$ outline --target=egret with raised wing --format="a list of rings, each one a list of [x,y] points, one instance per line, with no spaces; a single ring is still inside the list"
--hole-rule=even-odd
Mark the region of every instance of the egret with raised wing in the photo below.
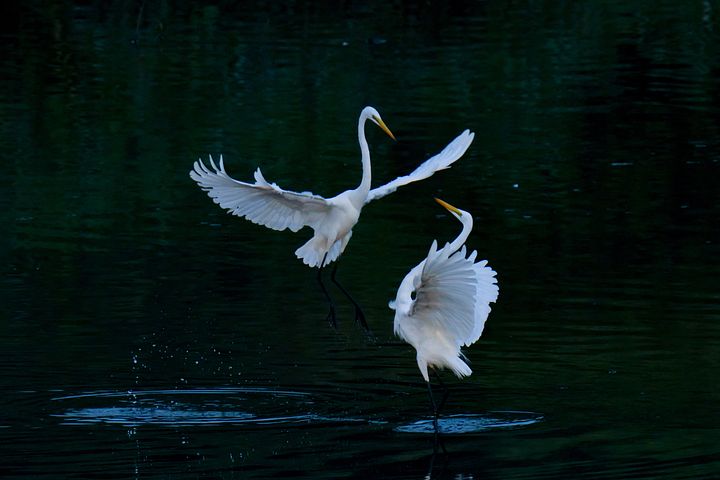
[[[457,238],[439,250],[436,239],[432,244],[426,258],[409,272],[401,282],[395,300],[390,302],[390,308],[395,310],[394,327],[395,334],[414,347],[417,353],[417,364],[427,385],[434,416],[436,419],[447,397],[447,388],[441,402],[436,402],[433,395],[428,372],[430,366],[436,374],[438,369],[448,368],[460,378],[470,375],[472,371],[466,362],[460,347],[472,345],[479,339],[491,309],[489,303],[497,301],[498,291],[496,272],[489,267],[486,260],[476,262],[477,252],[473,251],[468,255],[465,243],[473,226],[472,215],[441,200],[435,199],[463,224],[463,230]],[[438,381],[443,385],[438,374]]]
[[[403,185],[430,177],[437,171],[447,168],[463,155],[473,140],[474,134],[466,130],[457,137],[438,154],[425,161],[409,175],[403,176],[375,189],[371,189],[371,166],[369,148],[365,136],[364,127],[367,119],[376,124],[391,138],[395,138],[374,108],[365,106],[360,115],[357,128],[362,160],[362,178],[359,186],[327,199],[309,192],[299,193],[285,190],[265,180],[259,168],[254,172],[255,183],[247,183],[233,179],[227,174],[221,156],[218,166],[210,156],[210,169],[200,160],[196,161],[189,175],[218,205],[233,214],[275,230],[291,229],[294,233],[307,225],[314,230],[314,236],[294,252],[307,266],[319,268],[318,281],[330,306],[328,319],[336,327],[336,317],[333,302],[322,281],[322,269],[340,256],[346,247],[364,205],[373,200],[381,198]],[[367,330],[366,320],[358,304],[335,279],[337,262],[331,274],[332,280],[355,306],[355,319]]]

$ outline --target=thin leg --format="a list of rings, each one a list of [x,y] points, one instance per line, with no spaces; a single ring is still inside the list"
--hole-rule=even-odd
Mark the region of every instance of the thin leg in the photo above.
[[[335,311],[335,307],[333,301],[328,292],[322,280],[322,272],[325,261],[327,254],[326,253],[322,260],[321,265],[318,270],[317,280],[326,299],[329,305],[329,312],[326,318],[334,329],[337,329],[337,323]]]
[[[442,380],[437,370],[433,368],[432,370],[439,384],[443,391],[443,395],[437,409],[439,415],[439,411],[443,408],[445,404],[449,394],[449,390],[445,384]]]
[[[332,269],[331,276],[331,280],[351,302],[355,308],[355,320],[367,333],[371,333],[365,317],[364,313],[359,305],[349,293],[336,279],[336,274],[338,265],[337,261]]]
[[[436,421],[438,416],[438,411],[436,403],[433,394],[431,384],[428,380],[427,384],[428,392],[431,404],[432,409],[432,413],[435,419]],[[437,423],[436,425],[436,430],[437,428]]]

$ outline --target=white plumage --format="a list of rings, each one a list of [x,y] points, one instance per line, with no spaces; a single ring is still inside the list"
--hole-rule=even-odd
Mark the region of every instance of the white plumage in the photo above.
[[[490,311],[489,302],[495,302],[498,296],[496,273],[488,266],[486,261],[475,262],[478,253],[474,251],[468,255],[464,243],[472,230],[473,220],[469,213],[456,208],[440,200],[436,200],[462,222],[463,230],[455,240],[439,250],[434,240],[426,258],[409,272],[402,281],[395,300],[389,304],[395,311],[394,328],[395,334],[414,347],[417,352],[417,363],[425,381],[429,383],[428,366],[451,369],[458,377],[469,376],[472,372],[460,350],[462,346],[469,346],[479,339]]]
[[[463,155],[473,140],[474,136],[469,130],[465,130],[441,151],[441,152],[424,162],[411,173],[407,175],[400,177],[380,187],[370,190],[365,201],[366,204],[394,192],[398,187],[430,177],[437,171],[449,168],[451,164]]]
[[[462,133],[441,152],[427,160],[409,175],[401,177],[383,186],[371,190],[371,167],[369,149],[363,128],[367,119],[371,120],[390,136],[394,137],[374,108],[365,106],[358,120],[358,140],[361,148],[363,173],[360,185],[356,188],[327,199],[309,192],[298,193],[286,190],[266,181],[258,168],[255,173],[255,183],[247,183],[233,179],[225,171],[222,156],[218,165],[210,158],[210,169],[200,160],[196,161],[189,175],[219,205],[230,213],[275,230],[291,229],[294,233],[306,225],[314,229],[314,236],[294,253],[309,267],[322,267],[337,259],[342,253],[351,237],[353,226],[357,223],[363,206],[369,202],[393,192],[400,186],[427,178],[439,170],[447,168],[463,155],[473,140],[474,134],[466,130]]]

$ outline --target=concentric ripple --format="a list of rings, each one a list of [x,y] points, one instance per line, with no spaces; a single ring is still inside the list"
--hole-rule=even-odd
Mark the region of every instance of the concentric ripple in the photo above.
[[[60,419],[63,425],[81,425],[98,424],[121,425],[125,427],[135,427],[145,425],[180,427],[188,426],[249,425],[281,425],[286,426],[331,423],[356,423],[366,421],[359,418],[335,417],[316,414],[310,411],[314,403],[313,395],[303,392],[254,388],[219,388],[214,389],[156,390],[117,392],[92,392],[53,398],[54,401],[70,405],[64,411],[51,415]]]
[[[521,411],[494,411],[481,414],[466,414],[443,416],[437,419],[425,419],[402,425],[397,426],[394,430],[398,432],[409,433],[435,433],[437,424],[437,432],[444,434],[461,434],[485,432],[498,429],[509,429],[526,427],[543,421],[543,415],[538,413]]]

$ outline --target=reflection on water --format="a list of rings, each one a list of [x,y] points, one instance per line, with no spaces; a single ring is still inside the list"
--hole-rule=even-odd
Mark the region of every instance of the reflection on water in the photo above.
[[[227,387],[215,389],[152,390],[121,392],[97,392],[53,398],[64,406],[74,405],[61,413],[51,415],[60,419],[63,425],[109,424],[128,427],[151,426],[182,427],[208,427],[226,425],[246,425],[284,427],[317,424],[364,422],[361,418],[334,417],[322,416],[308,412],[315,401],[308,393],[252,388],[234,388]],[[104,400],[108,406],[98,406]],[[78,403],[90,405],[79,408]],[[235,410],[243,406],[247,411]]]
[[[0,391],[0,474],[5,478],[111,477],[126,478],[424,478],[433,452],[432,436],[403,431],[427,429],[427,395],[410,348],[392,337],[392,315],[386,306],[402,277],[435,238],[452,238],[457,227],[437,217],[433,195],[473,211],[477,226],[468,243],[496,268],[504,289],[481,340],[468,351],[474,374],[461,382],[446,376],[451,393],[442,422],[448,455],[436,457],[434,474],[443,478],[718,478],[720,319],[716,261],[720,256],[720,13],[710,1],[498,2],[213,2],[18,2],[4,9],[0,86],[0,150],[4,153],[0,189]],[[383,204],[368,205],[339,266],[338,277],[362,306],[377,341],[367,341],[354,325],[351,305],[338,305],[339,331],[327,327],[325,305],[313,273],[294,257],[296,235],[270,231],[221,212],[186,175],[195,159],[221,153],[237,178],[249,178],[256,167],[283,187],[329,195],[355,186],[361,171],[355,131],[358,112],[367,104],[377,107],[399,141],[391,144],[369,129],[374,187],[408,172],[465,127],[477,132],[472,148],[452,169],[397,192]]]
[[[396,427],[395,431],[407,433],[419,433],[464,434],[485,432],[496,429],[509,429],[533,425],[543,420],[543,415],[531,412],[489,412],[485,414],[463,415],[455,415],[442,416],[438,419],[427,419]]]
[[[388,420],[355,418],[344,416],[329,416],[312,413],[313,406],[319,401],[311,393],[253,388],[224,387],[212,389],[145,390],[122,392],[95,392],[57,397],[51,399],[63,408],[63,412],[50,415],[59,419],[63,425],[88,425],[99,424],[120,425],[126,427],[153,426],[180,427],[208,427],[226,425],[246,425],[280,427],[320,424],[363,423],[377,425],[389,424]],[[504,412],[496,411],[483,414],[441,416],[439,420],[425,419],[394,426],[393,431],[407,433],[427,433],[456,434],[485,432],[496,429],[506,429],[530,426],[543,420],[543,416],[532,412],[508,411]]]
[[[117,424],[129,427],[144,425],[159,425],[183,427],[192,426],[209,426],[226,423],[233,424],[251,421],[255,421],[253,415],[247,413],[231,411],[199,411],[188,409],[182,405],[173,405],[170,409],[157,405],[150,406],[122,407],[71,409],[57,417],[62,418],[64,425],[79,425],[91,423],[98,423]],[[290,421],[297,421],[302,419],[294,418]]]

